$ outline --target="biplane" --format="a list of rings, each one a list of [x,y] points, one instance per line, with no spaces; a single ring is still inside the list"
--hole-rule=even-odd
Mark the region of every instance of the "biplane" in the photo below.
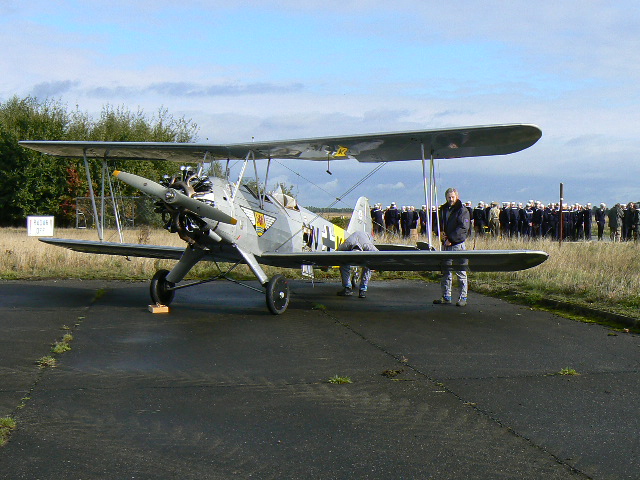
[[[545,261],[549,255],[541,251],[515,250],[473,250],[452,252],[435,250],[428,242],[419,242],[417,247],[381,245],[379,251],[337,251],[338,247],[348,235],[358,230],[371,232],[372,224],[368,199],[359,197],[346,231],[298,204],[294,198],[280,191],[268,192],[263,188],[253,189],[242,183],[247,165],[252,164],[258,178],[258,162],[266,162],[266,171],[262,185],[266,186],[272,160],[333,162],[338,161],[354,161],[371,163],[422,160],[427,204],[433,204],[433,166],[435,160],[512,154],[530,147],[541,137],[541,130],[535,125],[512,124],[303,139],[228,144],[70,141],[20,141],[21,146],[54,156],[84,159],[95,217],[98,217],[87,159],[116,160],[165,161],[200,164],[198,169],[183,168],[181,174],[158,182],[119,170],[112,173],[117,179],[156,199],[166,228],[179,236],[186,243],[185,248],[112,242],[49,238],[40,238],[43,242],[81,252],[178,260],[172,270],[158,270],[149,283],[151,299],[158,304],[170,305],[177,290],[205,282],[224,278],[250,288],[256,288],[236,281],[228,275],[239,265],[246,264],[262,286],[269,312],[282,315],[290,302],[289,283],[283,274],[275,274],[270,279],[261,266],[310,269],[347,265],[387,271],[440,271],[449,269],[479,271],[515,271],[533,267]],[[224,262],[231,264],[227,271],[209,280],[190,282],[183,282],[189,271],[200,261]],[[243,162],[237,181],[203,174],[203,162],[239,160]],[[426,160],[431,161],[429,184],[427,189]]]

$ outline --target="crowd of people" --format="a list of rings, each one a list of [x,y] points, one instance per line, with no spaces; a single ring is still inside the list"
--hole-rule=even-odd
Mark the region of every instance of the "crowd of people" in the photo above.
[[[490,235],[494,237],[521,239],[545,238],[575,240],[591,240],[593,223],[599,241],[605,239],[605,228],[609,227],[609,238],[613,241],[638,241],[640,225],[640,203],[616,204],[610,209],[603,203],[593,209],[591,203],[567,205],[556,203],[547,205],[531,200],[526,204],[511,202],[478,203],[474,208],[470,202],[462,203],[456,188],[448,188],[445,193],[446,202],[438,207],[433,207],[430,213],[424,204],[419,211],[412,206],[403,206],[400,210],[394,202],[383,210],[381,204],[375,204],[371,209],[374,236],[389,234],[408,238],[428,235],[429,222],[433,233],[442,244],[442,251],[458,252],[466,250],[465,242],[472,234],[477,236]],[[441,280],[442,296],[432,302],[436,305],[451,305],[454,301],[452,286],[454,273],[457,278],[459,290],[455,306],[463,307],[467,306],[468,280],[463,256],[453,254],[447,261],[452,268],[443,268]],[[339,249],[347,251],[375,251],[374,238],[367,232],[358,231],[349,236]],[[352,296],[355,287],[350,266],[346,265],[340,268],[343,287],[337,294],[341,296]],[[366,266],[362,272],[359,289],[359,298],[366,298],[371,272]]]
[[[491,203],[480,202],[473,208],[471,201],[464,204],[470,215],[473,235],[490,235],[503,238],[548,238],[558,240],[562,234],[563,240],[591,240],[594,235],[599,240],[603,240],[606,234],[612,241],[638,241],[640,225],[640,203],[630,202],[626,204],[618,203],[609,209],[604,203],[594,208],[590,203],[582,204],[562,205],[562,216],[559,203],[544,205],[538,201],[529,200],[526,204],[513,202]],[[394,202],[384,209],[380,203],[373,206],[371,213],[375,236],[386,233],[407,238],[418,235],[427,236],[428,215],[427,208],[424,204],[419,211],[413,206],[403,206],[399,208]],[[431,214],[433,231],[436,232],[438,223],[438,211],[434,205]]]

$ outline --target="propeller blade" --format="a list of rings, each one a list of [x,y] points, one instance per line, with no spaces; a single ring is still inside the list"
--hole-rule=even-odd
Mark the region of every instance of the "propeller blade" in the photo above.
[[[237,223],[236,219],[216,208],[199,200],[190,197],[175,189],[165,187],[155,182],[140,176],[133,174],[115,170],[113,175],[125,183],[147,194],[157,198],[169,204],[174,204],[185,208],[205,218],[233,225]]]
[[[127,184],[151,196],[164,200],[164,198],[169,189],[155,182],[134,174],[129,173],[116,170],[113,174],[117,178]]]
[[[203,217],[229,224],[234,225],[238,222],[236,219],[216,208],[204,202],[188,196],[174,189],[169,188],[163,200],[167,203],[179,205]]]

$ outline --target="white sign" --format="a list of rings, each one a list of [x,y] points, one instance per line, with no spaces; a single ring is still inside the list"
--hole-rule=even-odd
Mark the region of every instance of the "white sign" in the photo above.
[[[54,236],[54,216],[27,216],[27,232],[28,236]]]

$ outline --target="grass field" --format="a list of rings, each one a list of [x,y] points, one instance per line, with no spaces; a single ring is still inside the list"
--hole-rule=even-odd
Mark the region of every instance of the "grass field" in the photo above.
[[[550,256],[546,262],[532,269],[510,273],[473,273],[471,286],[477,291],[503,296],[510,291],[518,291],[524,293],[532,300],[539,298],[550,298],[580,304],[637,318],[640,314],[640,244],[629,242],[620,243],[606,242],[564,242],[561,246],[556,242],[541,240],[536,242],[496,240],[485,243],[479,241],[475,248],[507,249],[514,248],[540,250],[546,251]]]
[[[470,273],[470,290],[500,296],[509,296],[517,293],[533,303],[540,298],[558,299],[635,317],[640,317],[640,244],[629,242],[624,243],[596,242],[557,243],[546,240],[534,241],[503,240],[487,238],[467,241],[467,249],[520,249],[543,250],[550,254],[549,260],[534,268],[520,272],[500,273]],[[82,278],[93,279],[147,280],[160,268],[171,268],[175,261],[84,254],[44,244],[34,237],[28,237],[25,229],[0,228],[0,279]],[[141,230],[125,232],[125,242],[180,246],[185,245],[178,237],[163,230]],[[374,274],[373,279],[410,278],[437,280],[439,273],[385,272]],[[62,238],[97,239],[96,230],[57,229],[56,236]],[[201,263],[189,275],[193,278],[206,278],[218,271],[211,263]],[[248,268],[243,266],[237,270],[238,275],[252,278]],[[338,279],[337,272],[317,272],[318,276]],[[300,278],[299,270],[287,270],[284,274],[291,278]],[[117,233],[110,231],[105,236],[105,240],[118,241]],[[265,271],[270,276],[282,270],[266,266]],[[386,243],[397,243],[396,239],[382,239]]]

